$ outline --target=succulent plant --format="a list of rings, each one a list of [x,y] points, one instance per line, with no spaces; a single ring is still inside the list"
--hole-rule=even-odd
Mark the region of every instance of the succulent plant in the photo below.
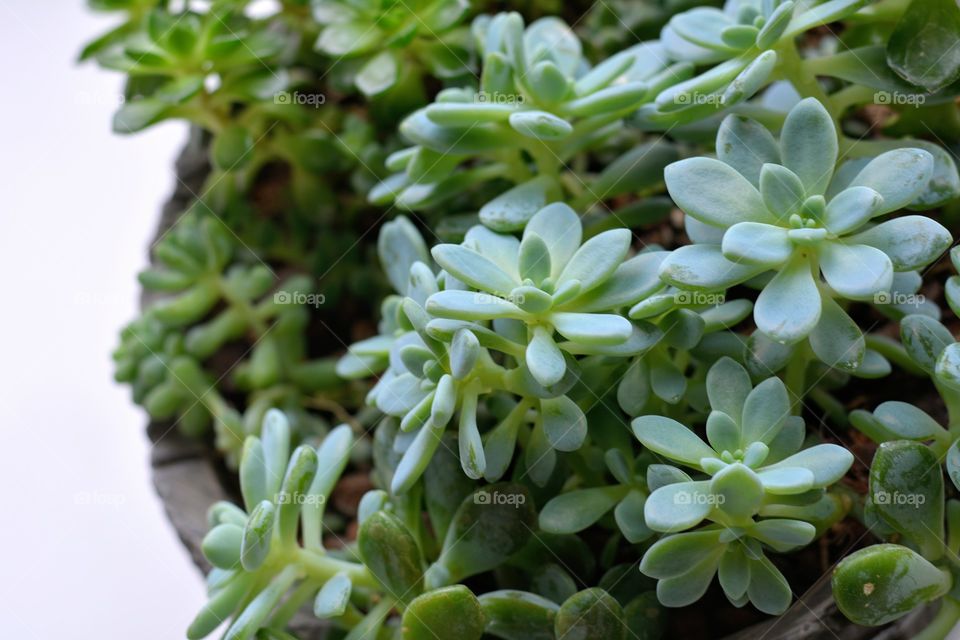
[[[315,47],[323,53],[338,58],[359,58],[363,62],[354,75],[354,83],[366,96],[371,97],[384,93],[400,82],[410,87],[410,76],[418,76],[424,66],[434,77],[446,79],[469,74],[472,60],[468,29],[457,27],[471,7],[466,0],[412,0],[408,2],[352,2],[344,0],[323,0],[310,3],[313,16],[322,27]]]
[[[949,246],[953,238],[942,225],[925,216],[903,216],[873,225],[870,220],[912,204],[924,190],[933,172],[933,157],[921,149],[896,149],[877,156],[858,171],[833,171],[838,155],[837,136],[829,113],[813,97],[797,103],[785,119],[779,143],[758,123],[731,115],[725,119],[717,138],[718,159],[690,158],[670,165],[665,172],[666,184],[673,198],[692,220],[692,232],[701,242],[675,250],[661,265],[661,276],[675,286],[711,291],[721,290],[774,270],[757,300],[753,314],[759,330],[780,343],[793,343],[817,333],[811,344],[832,365],[835,352],[849,357],[850,349],[838,348],[831,339],[852,342],[860,331],[834,299],[871,300],[890,294],[895,272],[913,271],[930,263]],[[841,361],[846,368],[857,369],[859,361]]]
[[[652,492],[644,504],[646,527],[669,535],[656,542],[644,555],[640,571],[659,580],[656,592],[661,603],[668,606],[687,606],[701,597],[718,571],[724,593],[738,607],[749,601],[760,610],[774,615],[786,611],[793,595],[782,573],[764,556],[764,546],[781,553],[806,545],[814,539],[819,528],[812,523],[819,511],[815,505],[820,501],[834,502],[829,522],[839,520],[845,513],[842,502],[824,493],[823,489],[839,480],[851,466],[854,456],[840,445],[822,444],[802,450],[805,431],[802,417],[790,415],[790,403],[785,386],[779,378],[769,378],[753,388],[746,369],[726,357],[712,366],[705,382],[712,409],[706,424],[709,445],[680,423],[661,416],[643,416],[632,420],[634,435],[653,453],[707,475],[707,479],[695,479],[673,465],[648,466],[647,484]],[[687,532],[707,519],[709,525]]]
[[[489,202],[480,211],[481,220],[496,231],[520,230],[536,210],[553,200],[563,189],[558,173],[574,154],[614,133],[623,117],[632,112],[660,88],[677,80],[658,43],[642,43],[615,55],[593,68],[583,59],[581,43],[571,29],[559,18],[544,17],[524,28],[523,18],[517,13],[501,13],[494,16],[481,16],[472,25],[483,61],[479,86],[450,88],[441,92],[433,103],[407,117],[400,125],[400,133],[415,146],[397,152],[387,159],[387,167],[396,172],[370,193],[373,202],[394,202],[403,208],[418,209],[437,205],[464,189],[499,177],[518,183],[514,188]],[[486,162],[458,170],[468,160],[479,157]],[[527,155],[534,161],[534,170],[528,169]]]
[[[228,619],[226,638],[293,639],[293,615],[306,607],[346,640],[516,640],[664,638],[680,634],[672,609],[697,603],[716,577],[740,620],[787,611],[793,598],[785,567],[819,536],[834,559],[833,596],[840,611],[856,624],[884,625],[922,607],[939,608],[918,639],[943,638],[960,618],[957,559],[960,541],[960,349],[940,306],[960,312],[960,279],[937,263],[953,241],[960,181],[949,140],[957,138],[960,9],[950,0],[879,1],[845,0],[613,1],[590,8],[544,0],[505,7],[455,0],[286,0],[264,7],[242,0],[181,4],[148,0],[90,0],[94,9],[116,11],[121,21],[81,54],[129,75],[115,129],[129,133],[173,117],[191,122],[194,157],[176,203],[185,210],[155,244],[153,265],[139,277],[148,295],[143,314],[124,329],[115,357],[118,373],[153,419],[201,438],[212,423],[215,447],[238,476],[242,505],[214,504],[204,545],[211,598],[187,633],[200,638]],[[346,469],[374,483],[355,506],[345,504]],[[873,533],[845,548],[850,525]]]

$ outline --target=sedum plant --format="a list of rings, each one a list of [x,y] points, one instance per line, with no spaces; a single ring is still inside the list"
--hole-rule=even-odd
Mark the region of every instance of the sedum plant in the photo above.
[[[772,271],[757,300],[753,313],[758,329],[777,342],[793,343],[808,337],[813,351],[828,364],[854,370],[862,364],[863,350],[833,343],[838,337],[852,343],[859,339],[859,330],[835,300],[873,300],[890,293],[896,273],[921,269],[941,254],[952,242],[951,234],[940,224],[924,216],[902,216],[874,225],[873,219],[914,203],[927,187],[934,171],[932,155],[921,149],[895,149],[879,155],[862,167],[844,167],[834,175],[838,154],[837,134],[828,112],[815,98],[807,98],[792,108],[785,119],[778,145],[766,129],[752,121],[728,115],[717,134],[718,159],[691,157],[668,166],[664,173],[670,195],[691,219],[691,233],[701,241],[674,251],[661,265],[661,277],[678,287],[721,290]]]
[[[432,640],[718,637],[790,609],[795,593],[808,603],[815,544],[841,614],[858,625],[899,624],[902,636],[943,639],[958,622],[960,351],[954,335],[960,287],[943,259],[956,233],[960,180],[955,163],[960,62],[954,50],[960,11],[952,0],[758,0],[580,3],[540,0],[506,6],[460,0],[169,3],[152,0],[94,0],[91,7],[119,13],[120,24],[85,48],[82,57],[128,74],[115,129],[128,134],[169,118],[194,127],[175,216],[152,248],[152,266],[139,276],[147,298],[143,314],[124,329],[115,357],[117,374],[154,421],[207,441],[226,464],[236,495],[212,507],[203,547],[210,600],[186,633],[194,639],[222,630],[229,639],[313,637],[318,627],[347,640]]]
[[[706,475],[709,479],[695,480],[674,465],[649,466],[647,485],[653,490],[643,506],[646,525],[655,531],[671,534],[656,542],[645,554],[639,568],[646,574],[659,580],[656,591],[661,602],[669,606],[683,606],[699,600],[716,574],[726,596],[737,607],[749,602],[765,613],[780,614],[787,610],[792,600],[791,588],[779,570],[764,556],[765,547],[781,553],[809,544],[820,530],[844,516],[843,500],[825,494],[823,489],[841,479],[853,462],[853,455],[841,446],[825,443],[801,450],[805,431],[802,417],[790,415],[790,403],[785,386],[779,378],[769,378],[753,388],[747,369],[725,357],[712,366],[706,378],[706,389],[712,409],[706,423],[709,445],[678,422],[659,416],[641,416],[631,423],[636,437],[649,451]],[[821,502],[829,503],[828,516],[824,518]],[[707,519],[709,525],[687,532]]]

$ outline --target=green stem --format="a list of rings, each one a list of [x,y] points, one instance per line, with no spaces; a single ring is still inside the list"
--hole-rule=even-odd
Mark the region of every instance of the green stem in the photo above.
[[[561,165],[561,160],[546,143],[536,141],[524,147],[532,157],[537,167],[536,175],[546,175],[558,179]]]
[[[791,40],[787,40],[776,48],[778,55],[781,75],[790,82],[802,97],[813,97],[820,101],[831,113],[831,117],[838,123],[838,114],[832,110],[832,106],[829,97],[820,85],[815,74],[810,72],[810,65],[805,65],[805,61],[796,49],[795,43]]]
[[[313,578],[324,583],[338,573],[345,573],[356,587],[379,588],[379,584],[367,568],[363,565],[330,557],[317,552],[301,548],[293,549],[290,560],[303,566],[304,570]]]
[[[840,402],[829,393],[822,389],[815,387],[809,391],[810,397],[831,419],[835,423],[840,426],[846,427],[848,425],[847,412],[843,404]]]
[[[788,364],[786,370],[784,377],[784,381],[787,388],[791,403],[791,413],[799,416],[801,403],[806,393],[806,379],[807,370],[810,358],[808,345],[805,342],[800,345]]]

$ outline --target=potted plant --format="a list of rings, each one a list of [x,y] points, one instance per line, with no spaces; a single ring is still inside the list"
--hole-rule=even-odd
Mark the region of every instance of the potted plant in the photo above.
[[[181,5],[153,0],[91,0],[92,8],[119,12],[122,20],[81,54],[129,76],[115,130],[128,134],[173,117],[194,127],[146,272],[144,313],[125,329],[115,355],[117,374],[150,415],[156,482],[179,533],[207,573],[210,599],[185,634],[201,639],[223,625],[225,638],[576,639],[768,637],[944,638],[960,619],[956,582],[960,563],[960,350],[951,330],[960,311],[960,250],[952,250],[960,182],[950,141],[957,140],[960,10],[952,0],[728,0],[722,8],[711,2],[518,3],[514,10],[467,0],[283,0],[268,7],[240,0]]]

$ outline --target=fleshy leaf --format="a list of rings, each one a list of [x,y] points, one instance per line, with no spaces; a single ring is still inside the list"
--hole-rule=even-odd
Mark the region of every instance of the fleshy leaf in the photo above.
[[[807,196],[824,194],[832,177],[838,154],[838,146],[837,135],[832,118],[823,105],[814,98],[807,98],[796,105],[788,114],[781,133],[780,144],[783,164],[799,177],[805,188]]]
[[[698,467],[701,459],[707,457],[715,457],[716,453],[694,433],[682,424],[670,418],[659,416],[650,415],[637,418],[632,421],[632,428],[635,435],[645,447],[656,453],[693,467]]]
[[[896,620],[922,604],[937,599],[950,588],[951,580],[949,576],[914,551],[896,544],[878,544],[857,551],[840,561],[833,573],[832,580],[833,594],[839,608],[847,618],[858,624],[876,626]]]
[[[686,213],[708,224],[723,227],[729,227],[739,222],[749,221],[771,223],[775,221],[767,211],[759,192],[750,182],[730,166],[718,160],[702,157],[682,160],[667,166],[664,171],[664,176],[669,193],[679,207]]]

